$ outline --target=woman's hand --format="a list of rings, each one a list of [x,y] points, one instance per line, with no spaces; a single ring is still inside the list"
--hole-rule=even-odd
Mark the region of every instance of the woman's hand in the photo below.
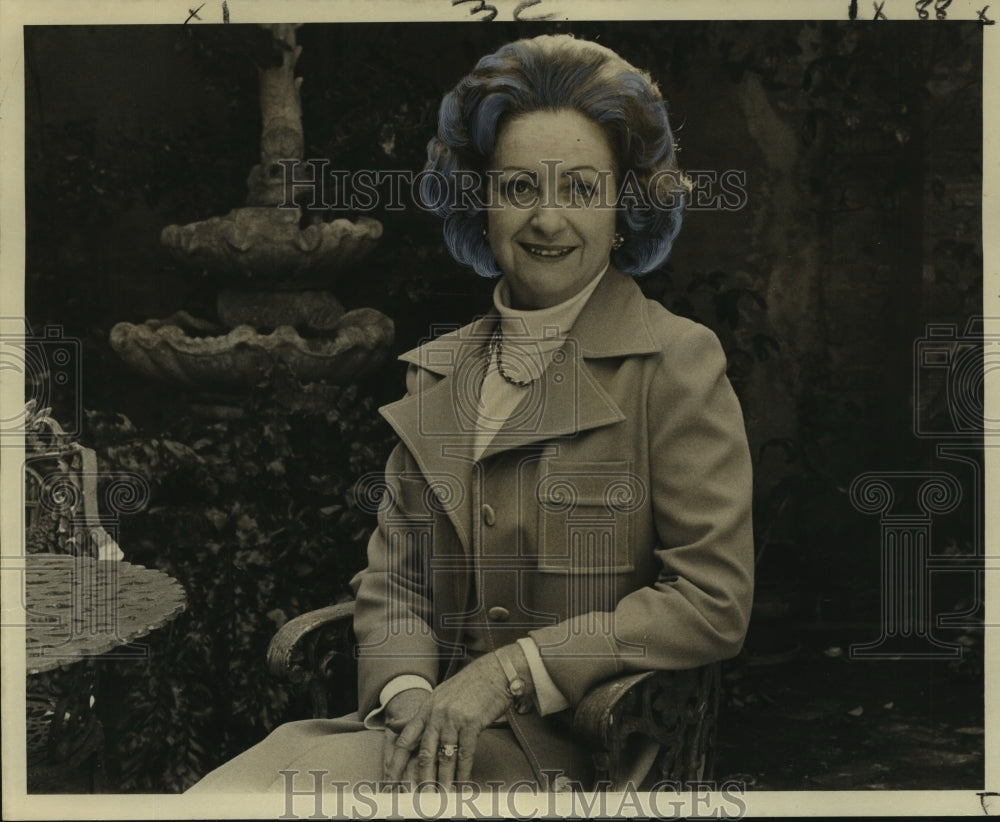
[[[401,778],[413,754],[417,752],[417,782],[436,782],[448,790],[455,780],[466,781],[470,778],[478,738],[483,729],[505,713],[512,702],[505,673],[495,655],[491,653],[482,656],[439,685],[426,699],[395,741],[396,748],[386,769],[386,780],[396,781]],[[519,646],[514,645],[503,648],[501,652],[510,652],[513,663],[520,673],[527,670],[527,663]],[[457,744],[457,750],[452,757],[439,756],[439,748]],[[530,674],[524,680],[530,684]]]
[[[431,691],[418,688],[411,688],[396,694],[388,703],[385,708],[385,718],[386,726],[397,733],[403,730],[407,724],[418,712],[423,704],[431,695]]]
[[[420,710],[422,706],[431,696],[431,691],[416,688],[403,691],[395,695],[385,707],[385,730],[383,753],[383,770],[386,780],[390,780],[389,773],[390,764],[399,749],[396,744],[399,734]],[[403,765],[398,776],[390,781],[406,779],[416,782],[416,758],[410,757]]]

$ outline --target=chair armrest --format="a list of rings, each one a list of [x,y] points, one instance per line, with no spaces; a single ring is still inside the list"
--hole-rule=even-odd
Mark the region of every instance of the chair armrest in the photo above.
[[[594,757],[598,781],[607,780],[618,787],[631,778],[645,778],[646,784],[662,780],[684,783],[707,778],[710,774],[719,697],[719,673],[717,664],[700,668],[678,671],[649,671],[609,680],[593,688],[578,705],[574,715],[574,733],[587,745],[598,751]]]
[[[272,638],[267,653],[268,668],[271,675],[295,682],[302,681],[304,673],[295,663],[295,658],[305,642],[317,631],[353,618],[354,602],[349,601],[311,611],[290,620],[281,627]]]
[[[657,673],[652,671],[648,671],[607,680],[591,689],[581,701],[575,710],[573,719],[574,733],[582,737],[593,746],[605,748],[615,740],[619,718],[636,713],[636,704],[642,699],[641,686]]]
[[[272,675],[307,689],[311,700],[313,717],[324,718],[329,717],[331,685],[343,697],[348,710],[356,697],[356,662],[353,651],[354,641],[352,626],[355,602],[349,601],[311,611],[294,618],[281,627],[271,640],[267,654],[268,669]]]

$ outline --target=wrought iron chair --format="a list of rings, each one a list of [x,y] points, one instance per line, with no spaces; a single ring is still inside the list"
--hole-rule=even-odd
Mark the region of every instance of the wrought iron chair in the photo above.
[[[596,783],[612,790],[621,789],[627,781],[643,789],[661,781],[683,784],[708,779],[711,774],[720,688],[719,666],[711,665],[692,670],[645,672],[610,680],[594,688],[575,709],[573,720],[574,734],[593,751]],[[356,709],[354,639],[351,627],[355,603],[345,602],[306,613],[287,622],[273,637],[267,654],[271,673],[306,691],[314,717],[322,718]]]
[[[96,453],[75,442],[49,414],[49,409],[36,409],[32,400],[26,408],[24,481],[25,521],[25,553],[85,556],[108,560],[121,560],[123,555],[118,545],[102,525],[98,510]],[[26,694],[26,756],[29,793],[78,792],[93,789],[99,776],[103,729],[93,709],[96,687],[96,668],[92,659],[86,659],[46,670],[33,670],[29,661]]]
[[[97,483],[98,471],[95,451],[76,443],[49,414],[49,408],[35,411],[33,399],[27,406],[28,419],[25,434],[25,536],[27,553],[49,553],[88,556],[103,560],[122,560],[124,554],[104,526],[99,511]]]

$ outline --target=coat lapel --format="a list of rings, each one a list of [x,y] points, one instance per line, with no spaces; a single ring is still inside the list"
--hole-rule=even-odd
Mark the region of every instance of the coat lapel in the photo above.
[[[466,551],[472,550],[471,512],[478,494],[481,467],[473,458],[473,437],[481,383],[485,368],[484,349],[496,321],[495,316],[488,315],[471,324],[432,340],[402,355],[401,360],[419,366],[419,389],[403,399],[378,409],[412,454],[422,474],[437,495],[440,506],[448,515]]]
[[[467,551],[471,549],[472,506],[478,495],[481,465],[473,457],[473,437],[481,383],[486,364],[485,347],[498,319],[495,310],[471,324],[417,347],[399,358],[440,379],[428,387],[380,409],[413,456],[428,482],[432,485]],[[581,312],[564,346],[556,354],[540,380],[536,381],[481,458],[553,438],[563,437],[625,420],[624,413],[593,376],[587,359],[644,355],[659,351],[650,332],[646,300],[633,279],[612,268],[608,271]]]

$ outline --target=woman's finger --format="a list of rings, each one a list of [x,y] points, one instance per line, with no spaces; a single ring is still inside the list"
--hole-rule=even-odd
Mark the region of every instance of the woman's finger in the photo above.
[[[481,731],[474,726],[465,726],[459,731],[457,758],[456,762],[455,779],[460,782],[465,782],[470,780],[479,735]]]
[[[417,755],[419,782],[432,782],[437,780],[437,751],[440,737],[439,729],[433,722],[429,722],[421,738],[419,751]]]
[[[384,732],[383,741],[383,779],[387,779],[390,768],[393,755],[397,749],[395,743],[398,737],[397,733],[387,727]]]
[[[422,712],[411,720],[396,739],[394,745],[395,749],[391,755],[385,775],[386,781],[399,781],[412,754],[421,741],[425,723],[425,716]]]
[[[450,790],[454,780],[460,747],[458,743],[459,733],[455,726],[449,723],[441,731],[437,748],[437,779],[443,789]]]
[[[411,785],[411,790],[415,788],[418,783],[417,766],[417,759],[415,756],[411,756],[403,775],[403,780]]]

